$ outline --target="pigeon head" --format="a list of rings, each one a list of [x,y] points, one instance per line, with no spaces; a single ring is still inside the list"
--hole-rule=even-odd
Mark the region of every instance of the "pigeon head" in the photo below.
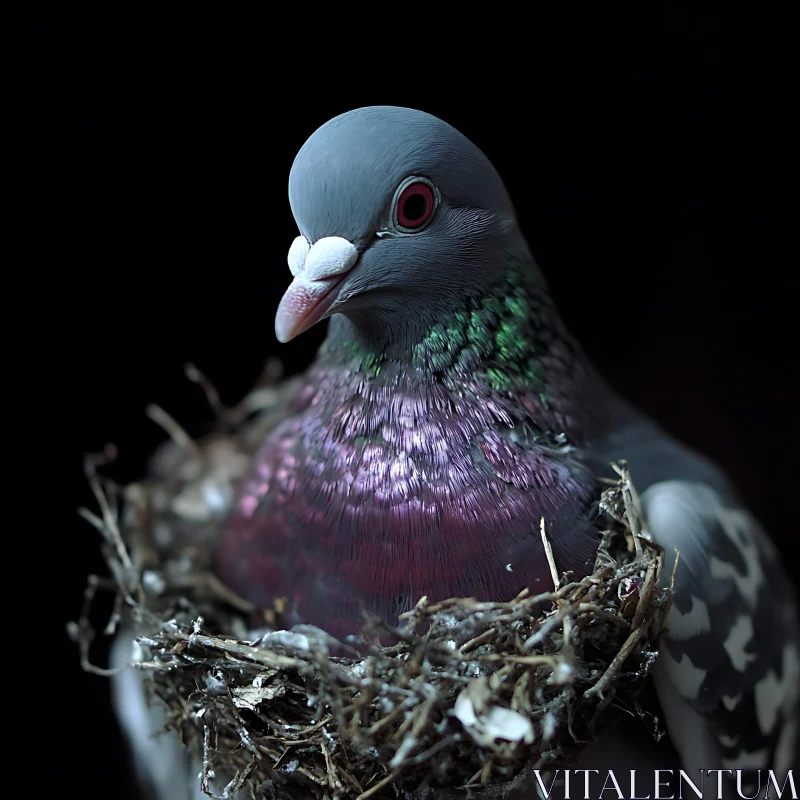
[[[290,247],[288,260],[294,279],[279,305],[275,326],[278,339],[285,343],[332,314],[342,314],[362,336],[385,343],[401,339],[412,341],[449,308],[482,291],[508,268],[502,252],[525,246],[517,229],[513,207],[501,179],[485,155],[456,129],[428,113],[400,107],[367,107],[336,116],[313,133],[296,156],[289,178],[289,200],[300,234]]]

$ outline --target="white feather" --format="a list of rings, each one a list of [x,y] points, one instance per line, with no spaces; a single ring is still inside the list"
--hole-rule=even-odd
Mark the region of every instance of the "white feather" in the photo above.
[[[724,642],[723,646],[728,654],[734,667],[741,672],[745,671],[748,665],[757,658],[754,654],[746,652],[748,646],[752,641],[754,633],[752,619],[749,615],[741,614],[731,628]]]
[[[669,616],[669,629],[671,637],[679,639],[689,639],[701,632],[710,632],[710,622],[708,606],[702,599],[692,596],[692,608],[686,614],[682,614],[673,606]]]
[[[310,245],[307,239],[303,236],[298,236],[293,241],[289,250],[287,259],[290,270],[293,276],[296,276],[303,271],[306,259],[310,249]]]
[[[350,241],[338,236],[320,238],[310,249],[305,259],[303,271],[304,277],[310,281],[320,280],[346,273],[353,267],[358,258],[358,252],[356,248]]]

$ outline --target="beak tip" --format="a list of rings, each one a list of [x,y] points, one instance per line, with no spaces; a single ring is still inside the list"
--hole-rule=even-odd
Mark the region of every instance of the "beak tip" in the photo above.
[[[291,341],[295,337],[289,327],[281,323],[284,322],[276,318],[275,325],[275,334],[277,339],[281,344],[285,344]]]

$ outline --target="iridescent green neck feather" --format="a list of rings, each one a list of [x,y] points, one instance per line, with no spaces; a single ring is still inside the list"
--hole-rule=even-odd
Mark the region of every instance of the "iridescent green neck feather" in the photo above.
[[[442,311],[434,322],[404,348],[382,346],[382,341],[361,336],[354,323],[336,319],[316,361],[321,366],[342,366],[371,380],[403,372],[414,382],[439,381],[446,383],[477,382],[498,393],[543,392],[547,381],[545,362],[554,345],[572,352],[571,342],[541,281],[515,266],[508,270],[505,277],[495,282],[482,294],[461,300],[457,307]]]
[[[471,375],[499,393],[523,387],[529,389],[542,380],[540,358],[542,354],[542,343],[537,340],[535,320],[544,313],[551,315],[553,311],[544,295],[530,290],[516,272],[510,272],[504,281],[494,286],[484,296],[470,300],[465,309],[450,314],[443,322],[434,324],[414,349],[412,364],[434,374],[438,374],[445,378],[452,375]]]

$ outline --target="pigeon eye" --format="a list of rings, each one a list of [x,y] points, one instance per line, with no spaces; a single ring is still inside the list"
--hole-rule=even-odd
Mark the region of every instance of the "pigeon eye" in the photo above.
[[[438,204],[438,193],[434,185],[426,179],[414,176],[406,179],[398,188],[395,194],[394,211],[394,224],[402,232],[416,233],[425,227],[432,217]]]

